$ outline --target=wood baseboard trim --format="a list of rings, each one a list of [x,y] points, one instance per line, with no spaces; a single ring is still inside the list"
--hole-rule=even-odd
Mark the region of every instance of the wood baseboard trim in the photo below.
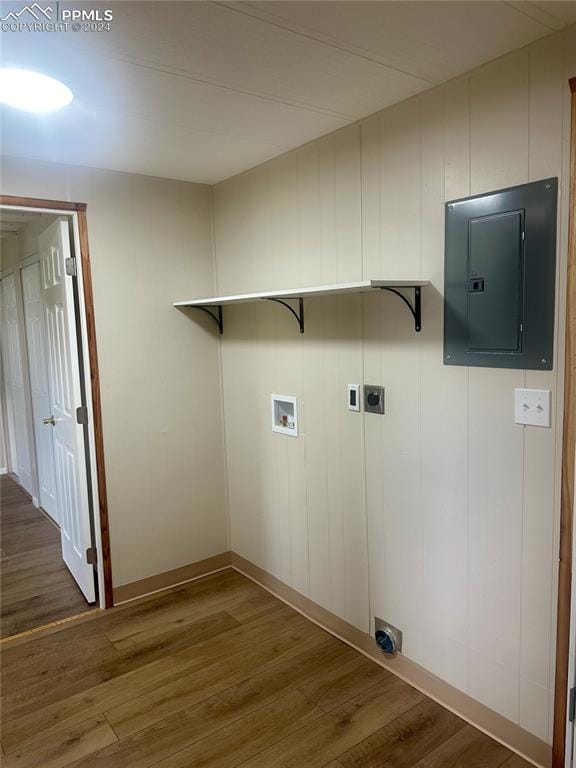
[[[552,763],[552,746],[522,728],[431,673],[416,663],[399,654],[396,658],[386,659],[377,649],[372,637],[312,601],[270,574],[232,551],[231,556],[232,567],[257,583],[315,623],[396,675],[475,727],[519,754],[540,768],[549,768]]]
[[[115,606],[130,601],[188,582],[231,566],[231,553],[227,551],[211,557],[165,572],[133,582],[113,588],[113,600]]]

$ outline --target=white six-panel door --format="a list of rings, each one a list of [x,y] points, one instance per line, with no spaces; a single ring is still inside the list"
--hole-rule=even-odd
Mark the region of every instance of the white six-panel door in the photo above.
[[[36,262],[21,270],[24,313],[28,354],[33,423],[36,446],[37,469],[39,492],[39,500],[42,507],[55,521],[59,523],[58,505],[56,495],[56,478],[55,471],[53,429],[47,429],[42,420],[52,415],[51,402],[48,381],[48,369],[47,340],[40,263]]]
[[[4,386],[8,424],[8,449],[10,453],[10,470],[16,474],[21,484],[29,494],[33,494],[32,470],[26,410],[25,384],[23,370],[22,349],[18,319],[18,311],[16,293],[16,275],[12,274],[2,279],[2,347]]]
[[[57,493],[61,533],[63,558],[89,603],[95,601],[94,572],[86,557],[86,551],[91,545],[84,438],[83,427],[77,423],[76,409],[82,405],[78,350],[76,334],[72,277],[66,275],[66,259],[71,256],[67,222],[60,218],[39,235],[42,286],[44,297],[48,343],[48,377],[53,409],[51,415],[53,421],[44,427],[53,431]]]

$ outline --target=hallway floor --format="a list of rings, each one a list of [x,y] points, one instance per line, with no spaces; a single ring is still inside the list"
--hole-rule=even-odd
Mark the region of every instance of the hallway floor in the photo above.
[[[62,560],[59,529],[44,514],[33,505],[30,499],[10,476],[0,476],[0,556],[0,587],[1,599],[0,604],[1,638],[8,637],[55,621],[82,613],[90,608]]]
[[[498,768],[529,768],[529,764],[370,660],[327,633],[233,569],[227,569],[188,584],[72,622],[56,629],[5,643],[2,655],[3,768],[211,768]]]

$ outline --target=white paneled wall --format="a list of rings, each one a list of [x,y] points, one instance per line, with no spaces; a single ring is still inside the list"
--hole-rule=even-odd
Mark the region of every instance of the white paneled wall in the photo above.
[[[562,394],[560,389],[567,217],[568,77],[576,75],[576,33],[573,28],[505,57],[469,75],[396,106],[214,187],[214,212],[218,289],[221,294],[366,278],[426,278],[434,285],[424,291],[424,330],[417,336],[405,307],[391,294],[307,300],[305,336],[300,336],[294,318],[277,305],[247,305],[226,309],[222,359],[232,549],[367,632],[376,614],[403,629],[405,655],[546,741],[551,739],[550,705],[553,674]],[[558,272],[556,362],[553,372],[447,367],[442,364],[444,201],[545,177],[561,176]],[[513,423],[513,389],[518,386],[551,388],[557,417],[552,429],[523,428]],[[301,435],[297,440],[270,432],[269,399],[271,391],[299,396]],[[356,414],[345,410],[346,383],[382,383],[386,388],[387,415]]]
[[[228,550],[218,342],[211,330],[171,306],[178,295],[211,293],[214,288],[210,189],[204,186],[91,169],[2,158],[2,193],[7,194],[86,202],[98,345],[114,587],[179,567]]]

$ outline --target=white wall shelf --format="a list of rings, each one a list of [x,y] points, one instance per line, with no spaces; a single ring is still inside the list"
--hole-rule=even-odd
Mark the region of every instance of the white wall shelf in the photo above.
[[[214,297],[199,298],[174,302],[173,306],[179,308],[190,308],[199,309],[209,314],[217,324],[221,335],[223,331],[223,306],[233,304],[257,302],[263,300],[273,301],[283,305],[292,313],[298,322],[301,334],[304,332],[304,298],[357,293],[366,293],[378,290],[385,290],[396,294],[408,307],[414,319],[416,333],[421,330],[421,288],[430,285],[430,281],[400,280],[367,280],[352,283],[334,284],[313,287]],[[412,303],[408,297],[402,293],[400,289],[408,289],[413,291],[414,299]],[[287,301],[297,301],[298,309],[293,308]],[[215,314],[212,309],[216,310]]]

